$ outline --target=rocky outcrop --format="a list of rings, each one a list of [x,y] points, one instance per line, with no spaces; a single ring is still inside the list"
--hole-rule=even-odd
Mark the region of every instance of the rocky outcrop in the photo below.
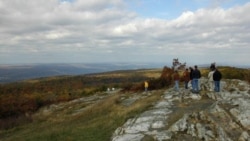
[[[153,107],[134,118],[130,119],[122,126],[116,129],[111,139],[113,141],[141,141],[154,140],[159,141],[174,140],[178,141],[184,140],[207,141],[250,141],[250,89],[248,83],[238,80],[225,80],[221,82],[222,88],[221,92],[213,92],[207,91],[207,80],[203,77],[200,82],[201,90],[199,94],[194,94],[189,90],[181,89],[177,92],[173,89],[169,89],[165,91],[162,97],[162,100],[158,101]]]

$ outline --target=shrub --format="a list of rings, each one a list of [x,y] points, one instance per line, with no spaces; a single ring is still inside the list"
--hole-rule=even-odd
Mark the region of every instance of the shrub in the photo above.
[[[161,74],[160,77],[155,79],[149,78],[149,80],[147,80],[149,84],[149,88],[147,89],[152,90],[154,90],[159,89],[170,86],[172,83],[172,75],[174,72],[172,69],[165,66],[163,69]],[[144,90],[144,83],[138,83],[140,84],[132,83],[127,83],[127,84],[123,86],[123,91],[140,91]]]

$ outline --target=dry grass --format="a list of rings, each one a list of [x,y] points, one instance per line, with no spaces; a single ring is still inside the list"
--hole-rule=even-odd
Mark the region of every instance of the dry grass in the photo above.
[[[18,130],[12,130],[0,131],[0,135],[3,141],[12,140],[17,140],[21,141],[28,140],[44,141],[42,140],[53,141],[67,139],[72,140],[105,141],[109,141],[115,129],[122,125],[128,119],[136,116],[152,106],[154,103],[160,99],[163,92],[161,91],[155,91],[152,95],[145,98],[139,100],[129,106],[122,106],[122,96],[124,99],[124,94],[118,94],[112,95],[93,104],[87,106],[83,104],[75,104],[67,105],[67,107],[62,107],[61,109],[54,112],[48,117],[42,118],[40,114],[39,120],[35,118],[33,123],[26,125],[22,127],[18,127]],[[80,114],[74,115],[73,113],[78,109],[85,108]]]
[[[48,77],[38,78],[32,79],[24,80],[21,82],[32,83],[38,83],[42,81],[50,81],[62,79],[70,77],[71,76],[52,76]]]
[[[142,73],[145,77],[154,78],[159,78],[161,75],[162,69],[152,69],[148,70],[145,71],[145,70],[138,71],[138,73]]]
[[[98,78],[99,76],[99,78],[108,77],[125,77],[128,75],[124,73],[111,73],[113,74],[105,73],[100,73],[102,74],[97,74],[94,76]]]
[[[143,76],[151,78],[159,78],[161,74],[161,71],[163,70],[159,69],[148,69],[144,70],[140,70],[126,71],[118,71],[105,73],[95,74],[95,77],[100,77],[98,78],[107,77],[128,77],[130,75],[136,75]]]

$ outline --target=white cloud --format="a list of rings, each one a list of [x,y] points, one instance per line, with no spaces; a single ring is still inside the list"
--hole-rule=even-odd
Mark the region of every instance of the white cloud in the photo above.
[[[56,31],[58,32],[53,31],[49,33],[44,36],[48,39],[57,39],[64,38],[71,35],[69,34],[71,33],[60,31]]]
[[[195,11],[185,11],[178,17],[172,20],[168,20],[153,18],[143,18],[133,12],[127,10],[125,2],[121,0],[96,0],[90,1],[80,0],[70,1],[48,0],[0,0],[0,54],[5,53],[5,55],[0,57],[0,63],[22,62],[30,62],[34,61],[21,56],[29,54],[34,57],[36,62],[60,62],[71,61],[80,62],[80,60],[87,61],[111,61],[112,59],[121,60],[132,61],[136,60],[141,61],[164,61],[163,58],[169,58],[181,56],[186,59],[194,58],[195,61],[198,56],[205,56],[197,60],[206,62],[218,60],[223,61],[230,61],[235,62],[231,56],[237,57],[236,50],[239,55],[238,57],[246,57],[250,52],[249,46],[250,30],[249,24],[250,22],[250,3],[240,6],[232,7],[228,9],[224,9],[220,7],[210,8],[201,8]],[[67,56],[78,56],[71,58],[67,58]],[[66,57],[61,57],[64,53]]]

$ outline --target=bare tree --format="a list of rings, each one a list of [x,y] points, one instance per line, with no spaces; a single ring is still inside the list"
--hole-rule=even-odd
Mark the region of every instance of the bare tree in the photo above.
[[[182,63],[180,63],[178,58],[174,58],[172,64],[172,69],[177,70],[184,70],[186,67],[186,62]]]

